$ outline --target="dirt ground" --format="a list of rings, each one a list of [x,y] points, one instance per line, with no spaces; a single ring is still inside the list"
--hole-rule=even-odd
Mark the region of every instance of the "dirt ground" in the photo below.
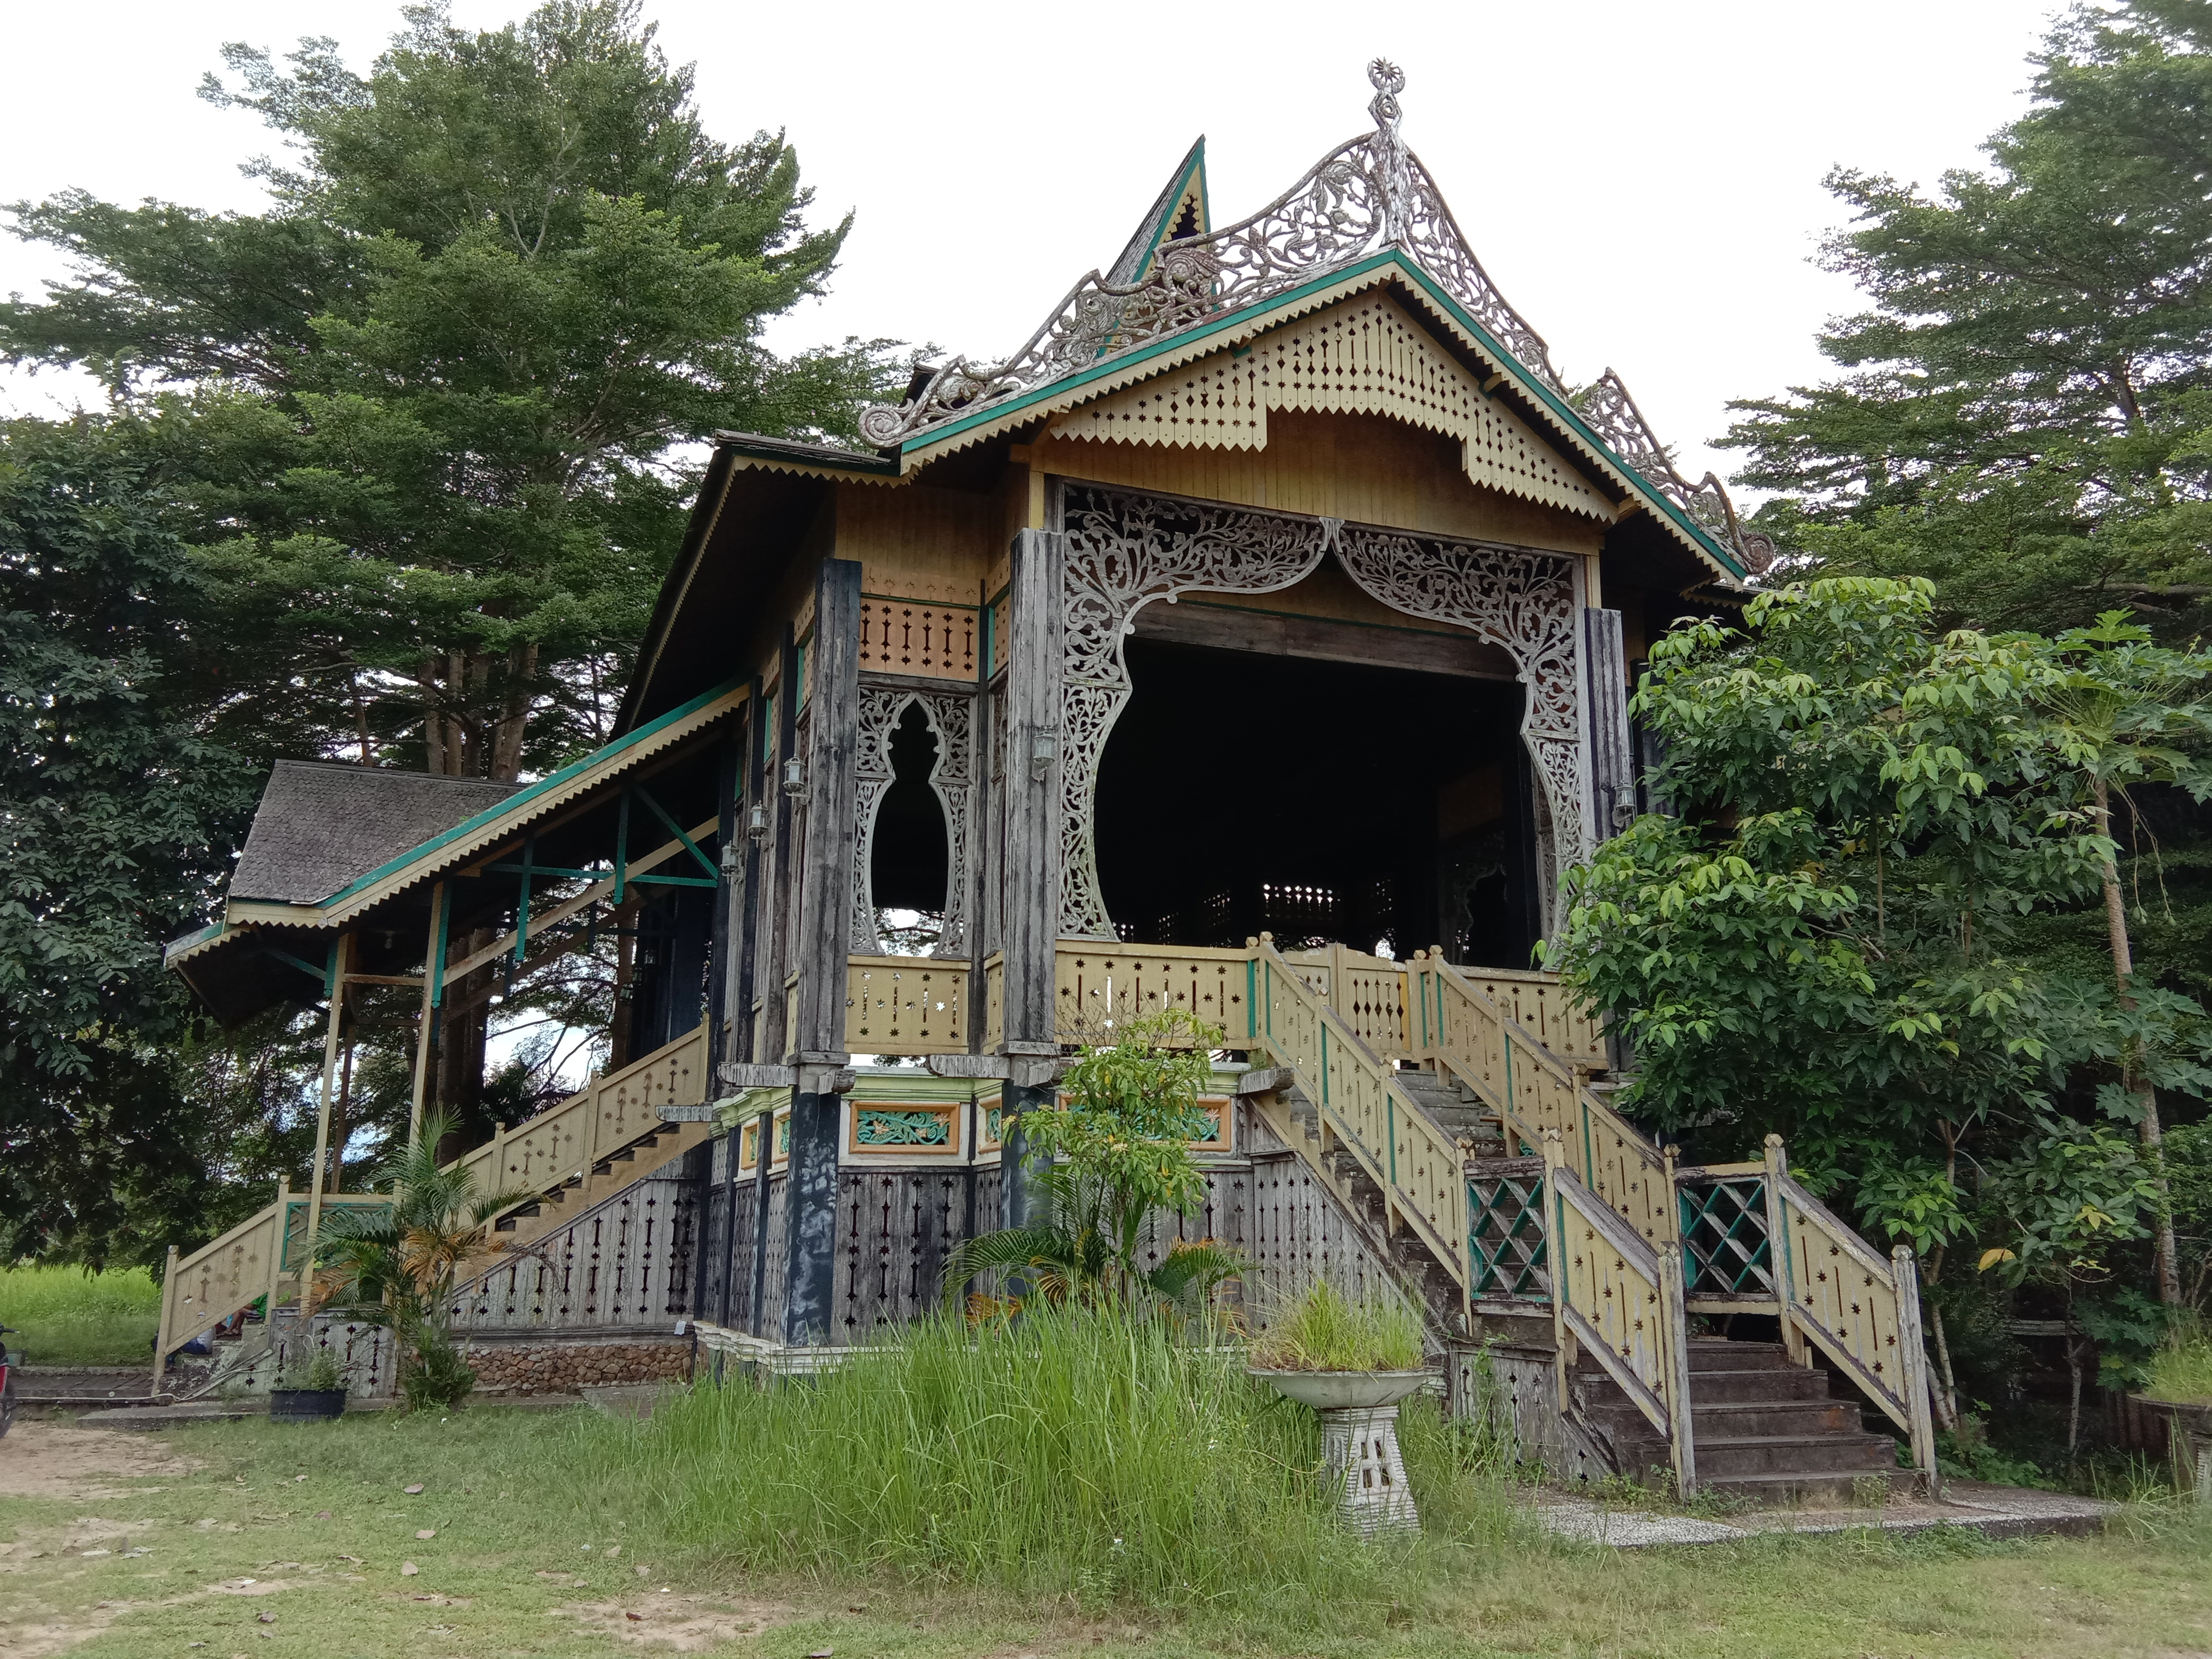
[[[144,1435],[109,1430],[82,1430],[59,1422],[33,1419],[17,1421],[0,1444],[0,1496],[64,1500],[100,1500],[123,1495],[106,1481],[117,1478],[171,1477],[185,1475],[202,1466],[196,1461],[175,1455],[165,1443]]]

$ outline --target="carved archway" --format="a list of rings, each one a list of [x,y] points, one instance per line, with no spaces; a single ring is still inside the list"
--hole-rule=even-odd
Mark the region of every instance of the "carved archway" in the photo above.
[[[1108,738],[1132,690],[1122,644],[1143,605],[1196,591],[1261,593],[1293,586],[1334,550],[1354,581],[1381,603],[1409,615],[1464,628],[1510,653],[1527,692],[1521,734],[1534,763],[1544,865],[1542,915],[1551,928],[1559,873],[1587,855],[1575,557],[1496,544],[1420,537],[1324,518],[1305,518],[1073,483],[1065,488],[1063,523],[1067,540],[1064,599],[1061,935],[1110,940],[1116,937],[1104,902],[1097,860],[1096,805],[1099,770]]]
[[[942,930],[933,956],[958,957],[966,955],[969,927],[966,912],[973,787],[972,697],[962,693],[935,693],[863,684],[860,693],[855,769],[857,788],[850,949],[860,954],[878,954],[882,945],[876,928],[873,890],[873,852],[879,808],[895,775],[890,751],[891,735],[908,707],[919,708],[936,742],[938,755],[927,780],[945,813],[947,849],[947,884]]]

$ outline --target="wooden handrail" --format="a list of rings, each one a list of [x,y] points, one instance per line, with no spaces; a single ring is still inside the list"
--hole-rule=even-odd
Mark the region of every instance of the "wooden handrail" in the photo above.
[[[1930,1382],[1922,1334],[1917,1263],[1911,1248],[1899,1245],[1887,1262],[1789,1174],[1778,1137],[1769,1137],[1770,1181],[1777,1299],[1786,1310],[1783,1334],[1794,1350],[1808,1340],[1828,1355],[1908,1437],[1915,1465],[1937,1491],[1942,1479],[1935,1449]]]
[[[1419,1001],[1413,1035],[1421,1041],[1420,1054],[1469,1085],[1498,1115],[1509,1134],[1536,1151],[1546,1130],[1557,1130],[1583,1182],[1652,1247],[1680,1242],[1680,1219],[1665,1152],[1585,1085],[1581,1078],[1442,956],[1429,953],[1414,958],[1409,975]]]
[[[496,1165],[481,1184],[493,1193],[526,1185],[542,1189],[574,1173],[586,1172],[599,1158],[653,1130],[660,1104],[702,1104],[706,1099],[704,1024],[621,1069],[595,1079],[552,1108],[512,1130],[499,1125],[492,1139],[461,1155],[457,1164],[474,1174]],[[307,1200],[281,1183],[276,1200],[193,1253],[173,1263],[165,1274],[154,1365],[156,1393],[170,1353],[266,1295],[273,1310],[281,1276],[289,1209]],[[389,1195],[325,1194],[324,1208],[390,1202]],[[218,1279],[212,1267],[227,1253],[238,1258]]]
[[[1394,1070],[1310,985],[1299,969],[1263,938],[1251,947],[1259,1029],[1255,1040],[1295,1073],[1329,1134],[1350,1151],[1385,1195],[1389,1215],[1408,1224],[1463,1289],[1468,1282],[1465,1184],[1458,1147],[1395,1080]]]
[[[1571,1358],[1577,1345],[1592,1355],[1666,1442],[1680,1492],[1694,1493],[1697,1476],[1688,1370],[1687,1324],[1680,1246],[1669,1241],[1655,1248],[1638,1235],[1575,1175],[1557,1129],[1544,1132],[1549,1268],[1555,1327],[1555,1376],[1560,1414],[1571,1417]]]

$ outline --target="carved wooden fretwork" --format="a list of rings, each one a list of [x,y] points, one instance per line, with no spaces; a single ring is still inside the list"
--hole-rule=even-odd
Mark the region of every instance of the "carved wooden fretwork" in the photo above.
[[[1122,643],[1145,603],[1194,591],[1267,592],[1295,585],[1334,550],[1356,583],[1379,601],[1403,613],[1469,629],[1511,654],[1527,691],[1522,734],[1535,767],[1547,928],[1559,872],[1587,855],[1573,556],[1409,534],[1073,483],[1066,487],[1066,636],[1062,692],[1062,935],[1115,939],[1097,874],[1095,815],[1099,766],[1114,723],[1131,694]]]
[[[1111,728],[1131,693],[1122,645],[1136,611],[1150,601],[1200,590],[1258,593],[1288,587],[1313,572],[1326,552],[1335,521],[1296,518],[1071,483],[1065,494],[1064,524],[1068,544],[1064,580],[1065,626],[1062,694],[1061,935],[1110,940],[1116,937],[1104,903],[1097,864],[1095,814],[1098,769]]]
[[[1511,653],[1526,691],[1521,732],[1539,776],[1539,839],[1545,842],[1544,912],[1548,930],[1558,874],[1586,857],[1583,739],[1576,617],[1577,606],[1572,556],[1486,544],[1442,540],[1347,525],[1337,537],[1337,556],[1354,581],[1377,600],[1406,614],[1467,628]]]
[[[1459,440],[1464,469],[1472,481],[1515,495],[1609,521],[1615,513],[1612,502],[1522,420],[1482,391],[1479,378],[1439,347],[1428,331],[1385,295],[1370,294],[1340,302],[1300,322],[1271,331],[1240,354],[1226,350],[1081,407],[1058,421],[1056,437],[1203,447],[1265,447],[1270,410],[1384,415]]]
[[[894,775],[890,750],[892,734],[909,705],[920,708],[937,743],[937,756],[928,781],[945,812],[948,849],[947,883],[942,930],[933,955],[960,957],[966,954],[968,926],[966,909],[973,798],[972,696],[960,692],[929,693],[863,683],[860,690],[856,750],[857,806],[852,894],[851,949],[864,955],[879,952],[881,943],[876,929],[872,881],[872,858],[878,810]]]
[[[1196,325],[1210,325],[1382,250],[1397,248],[1430,275],[1540,388],[1564,398],[1571,390],[1551,362],[1546,343],[1490,280],[1427,169],[1407,146],[1400,129],[1403,72],[1381,59],[1369,65],[1375,131],[1338,147],[1262,211],[1231,226],[1165,242],[1127,282],[1111,282],[1095,270],[1084,276],[1018,351],[994,364],[959,356],[923,371],[915,394],[900,405],[870,405],[860,418],[861,437],[878,447],[890,447]],[[1734,556],[1756,569],[1772,560],[1771,539],[1741,528],[1719,481],[1711,474],[1694,485],[1681,477],[1611,372],[1577,398],[1581,416],[1600,441]]]

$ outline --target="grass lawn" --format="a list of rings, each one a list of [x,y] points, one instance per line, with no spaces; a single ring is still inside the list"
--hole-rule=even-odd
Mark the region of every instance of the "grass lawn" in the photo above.
[[[26,1421],[0,1447],[0,1653],[18,1659],[67,1650],[89,1659],[497,1656],[713,1650],[775,1659],[1060,1655],[1418,1656],[1559,1655],[1864,1659],[2179,1656],[2212,1651],[2212,1519],[2180,1508],[2132,1510],[2102,1539],[1994,1542],[1961,1533],[1893,1540],[1871,1533],[1622,1553],[1547,1539],[1521,1518],[1508,1492],[1416,1490],[1444,1535],[1350,1555],[1308,1594],[1228,1595],[1166,1612],[1078,1592],[1039,1600],[951,1583],[741,1569],[710,1539],[693,1538],[667,1458],[702,1455],[696,1439],[587,1413],[477,1407],[450,1417],[358,1413],[337,1425],[282,1428],[260,1419],[174,1431],[161,1442]],[[775,1463],[787,1448],[767,1443],[711,1454]]]
[[[0,1323],[21,1331],[7,1343],[24,1363],[34,1365],[149,1365],[159,1323],[160,1290],[144,1268],[115,1269],[93,1274],[76,1267],[34,1266],[0,1270]]]

